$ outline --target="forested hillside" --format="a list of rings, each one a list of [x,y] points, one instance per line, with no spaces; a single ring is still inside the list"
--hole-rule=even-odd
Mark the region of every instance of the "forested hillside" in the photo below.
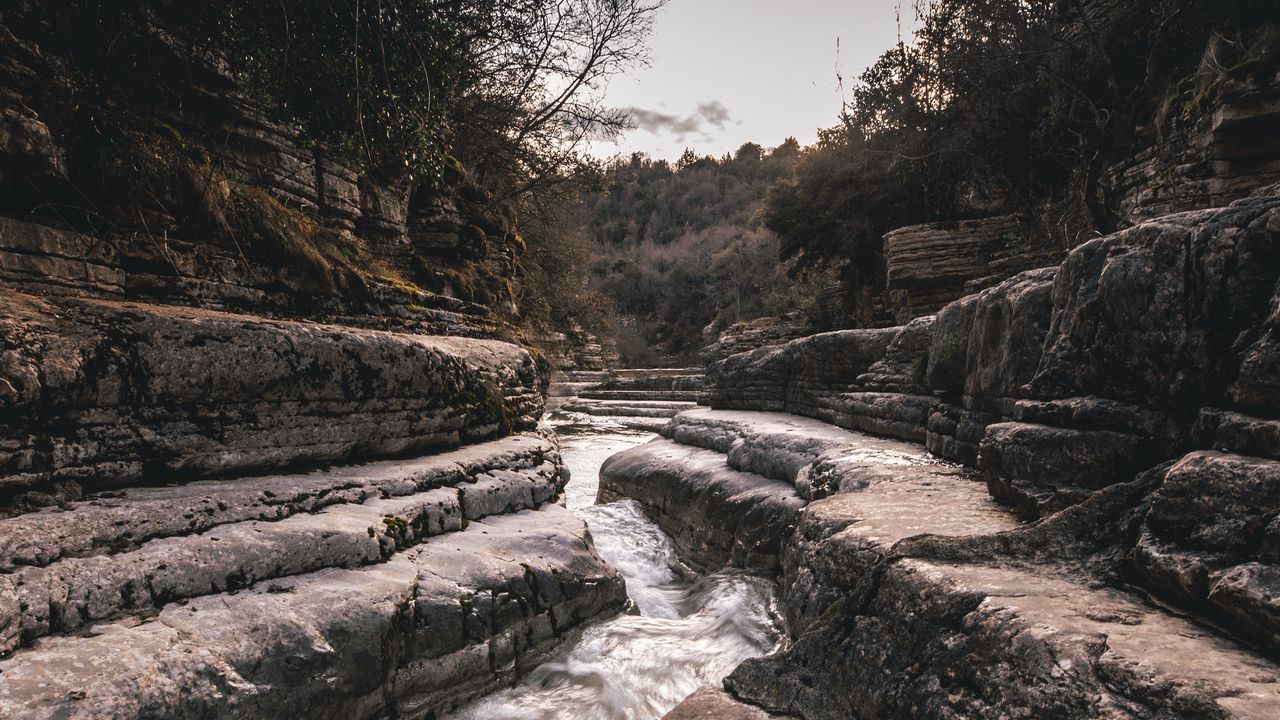
[[[778,262],[777,236],[763,227],[760,212],[769,187],[791,174],[801,149],[792,138],[770,150],[747,142],[733,154],[718,158],[698,155],[690,149],[675,164],[636,155],[607,167],[602,190],[586,198],[587,230],[596,247],[595,272],[597,286],[619,314],[619,339],[624,355],[638,362],[663,358],[692,359],[705,341],[702,331],[709,326],[717,330],[735,321],[802,309],[813,295],[806,283],[787,277],[786,267]]]
[[[1023,239],[1064,249],[1131,223],[1136,215],[1124,165],[1142,153],[1167,156],[1138,180],[1147,193],[1173,180],[1159,175],[1194,163],[1178,153],[1206,142],[1187,133],[1200,128],[1228,92],[1255,94],[1254,86],[1266,86],[1280,68],[1280,5],[1270,0],[1099,0],[1008,2],[997,0],[933,0],[915,3],[920,26],[914,36],[889,49],[859,79],[839,121],[803,152],[793,174],[773,186],[764,214],[765,225],[780,235],[782,256],[798,269],[823,267],[839,269],[848,284],[875,286],[884,284],[883,235],[903,225],[1013,214],[1032,228]],[[1211,153],[1206,167],[1195,169],[1186,184],[1221,172],[1222,153]],[[1265,167],[1247,167],[1242,172],[1267,171]]]
[[[1280,5],[1270,0],[1099,0],[1008,2],[1001,0],[927,0],[913,4],[918,30],[887,50],[852,86],[844,111],[811,147],[789,143],[767,153],[752,143],[719,160],[689,151],[674,165],[637,156],[608,167],[601,192],[587,197],[582,224],[597,306],[618,314],[617,335],[637,363],[660,356],[689,357],[704,327],[811,307],[820,280],[839,278],[843,308],[823,316],[842,326],[894,324],[965,292],[964,282],[990,282],[944,264],[954,261],[1004,274],[1043,265],[1084,241],[1162,212],[1220,204],[1280,174],[1269,158],[1277,141],[1265,124],[1275,75],[1280,68]],[[940,238],[962,223],[998,220],[982,253],[945,243],[918,260],[924,273],[951,276],[923,290],[922,310],[892,294],[913,291],[888,277],[884,235],[905,226],[939,222]]]

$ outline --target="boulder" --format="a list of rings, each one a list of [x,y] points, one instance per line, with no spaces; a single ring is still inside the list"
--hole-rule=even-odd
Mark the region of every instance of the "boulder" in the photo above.
[[[1280,650],[1280,540],[1280,465],[1278,461],[1201,450],[1186,455],[1163,472],[1162,481],[1154,493],[1133,557],[1139,582],[1164,599],[1190,609],[1207,613],[1242,633],[1244,637],[1275,652]]]

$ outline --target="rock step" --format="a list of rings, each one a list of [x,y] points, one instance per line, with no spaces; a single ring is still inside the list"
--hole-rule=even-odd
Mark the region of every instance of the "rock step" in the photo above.
[[[696,569],[709,572],[729,565],[776,571],[782,539],[794,525],[804,502],[789,483],[729,468],[722,453],[659,439],[614,455],[601,466],[598,502],[611,502],[625,497],[636,499],[671,538],[682,559]]]
[[[701,393],[697,390],[622,390],[600,389],[579,390],[578,397],[583,399],[602,400],[676,401],[696,402]]]
[[[217,494],[217,513],[173,512],[212,498],[193,487],[153,489],[186,491],[184,495],[149,498],[146,489],[132,492],[143,497],[110,499],[107,509],[88,501],[73,511],[45,511],[0,521],[0,537],[20,551],[44,550],[33,558],[30,551],[17,560],[51,561],[40,566],[16,566],[0,576],[0,653],[49,634],[71,632],[94,622],[124,614],[148,614],[168,602],[243,588],[257,582],[334,567],[351,567],[380,562],[429,536],[461,530],[468,521],[537,507],[559,496],[565,480],[553,443],[536,436],[518,436],[461,452],[401,463],[381,463],[295,478],[240,479],[226,484],[249,492]],[[261,513],[264,488],[292,485],[290,504],[267,506],[277,514],[269,519],[233,521],[234,517]],[[22,545],[39,539],[26,535],[35,525],[59,533],[63,548]],[[134,524],[116,525],[122,515],[134,516]],[[319,503],[329,504],[313,514],[306,511]],[[78,557],[67,550],[97,553]]]
[[[846,430],[819,420],[783,413],[696,408],[680,413],[663,429],[662,434],[678,443],[713,450],[726,455],[728,466],[737,470],[759,474],[794,485],[802,498],[815,499],[868,483],[885,475],[921,474],[931,479],[949,477],[961,480],[966,492],[979,490],[974,475],[962,468],[937,460],[918,445]]]
[[[621,380],[635,380],[654,377],[672,377],[702,375],[705,369],[701,367],[685,367],[683,368],[617,368],[606,372],[608,376]]]
[[[590,382],[555,382],[551,383],[548,389],[548,397],[576,397],[579,392],[597,386],[597,382],[592,381]]]
[[[0,663],[0,716],[28,718],[231,718],[290,717],[303,707],[315,718],[434,717],[511,681],[540,662],[564,633],[586,621],[619,611],[626,603],[623,579],[597,555],[583,522],[558,505],[472,522],[465,530],[433,538],[380,564],[356,569],[330,569],[283,579],[237,593],[224,593],[167,605],[151,618],[98,625],[85,637],[50,637]]]
[[[618,416],[664,418],[672,418],[682,411],[698,407],[695,403],[674,401],[597,400],[588,400],[578,399],[562,405],[560,409],[567,412],[577,412],[595,416]]]
[[[1269,719],[1280,705],[1280,670],[1274,662],[1243,649],[1196,624],[1145,603],[1121,591],[1071,579],[1050,571],[900,558],[879,565],[874,580],[843,599],[831,614],[812,625],[784,655],[744,662],[725,682],[737,696],[772,710],[816,720],[852,717],[917,717],[1224,718]],[[813,688],[815,675],[824,679]]]
[[[739,702],[722,690],[717,688],[706,687],[699,690],[689,696],[664,716],[662,720],[767,720],[778,717],[752,706]]]
[[[543,409],[536,366],[527,350],[504,342],[386,332],[175,307],[68,298],[38,298],[13,292],[0,294],[0,343],[8,348],[0,367],[0,513],[74,497],[79,493],[179,477],[218,476],[403,455],[490,439],[534,426]]]
[[[23,565],[45,566],[63,557],[78,557],[134,549],[150,539],[201,532],[224,524],[252,520],[276,520],[342,503],[361,503],[374,498],[409,495],[465,482],[489,471],[522,470],[560,461],[556,444],[541,434],[525,433],[414,459],[373,462],[299,474],[198,481],[175,485],[138,487],[98,494],[57,508],[46,508],[0,520],[0,573],[11,572]]]
[[[599,384],[596,389],[602,390],[661,391],[700,391],[703,386],[704,377],[701,373],[689,375],[669,375],[643,376],[631,378],[624,378],[612,377]]]

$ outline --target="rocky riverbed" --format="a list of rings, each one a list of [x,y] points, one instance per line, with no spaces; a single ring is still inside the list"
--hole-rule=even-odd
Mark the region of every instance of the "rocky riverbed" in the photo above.
[[[533,670],[523,683],[459,711],[454,720],[524,719],[529,718],[636,719],[661,718],[686,697],[705,686],[719,687],[721,682],[743,659],[763,655],[775,646],[781,635],[773,581],[766,577],[732,568],[701,576],[682,562],[671,539],[646,516],[640,503],[630,499],[596,504],[600,466],[610,455],[647,442],[652,434],[625,430],[614,425],[586,423],[571,413],[552,414],[552,424],[559,432],[564,460],[573,475],[566,488],[567,508],[585,520],[600,555],[624,576],[633,612],[585,628],[554,658]]]

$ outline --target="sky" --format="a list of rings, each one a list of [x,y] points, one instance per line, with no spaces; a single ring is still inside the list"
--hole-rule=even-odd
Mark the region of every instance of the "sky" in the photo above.
[[[898,40],[897,14],[901,4],[905,28],[912,16],[911,0],[670,0],[656,18],[649,42],[649,65],[611,79],[604,101],[610,106],[629,109],[638,127],[613,142],[598,141],[592,150],[602,156],[639,152],[675,161],[687,146],[703,156],[731,153],[748,140],[772,148],[792,135],[803,145],[815,141],[817,128],[835,125],[843,103],[838,75],[843,75],[845,92],[867,66]]]

